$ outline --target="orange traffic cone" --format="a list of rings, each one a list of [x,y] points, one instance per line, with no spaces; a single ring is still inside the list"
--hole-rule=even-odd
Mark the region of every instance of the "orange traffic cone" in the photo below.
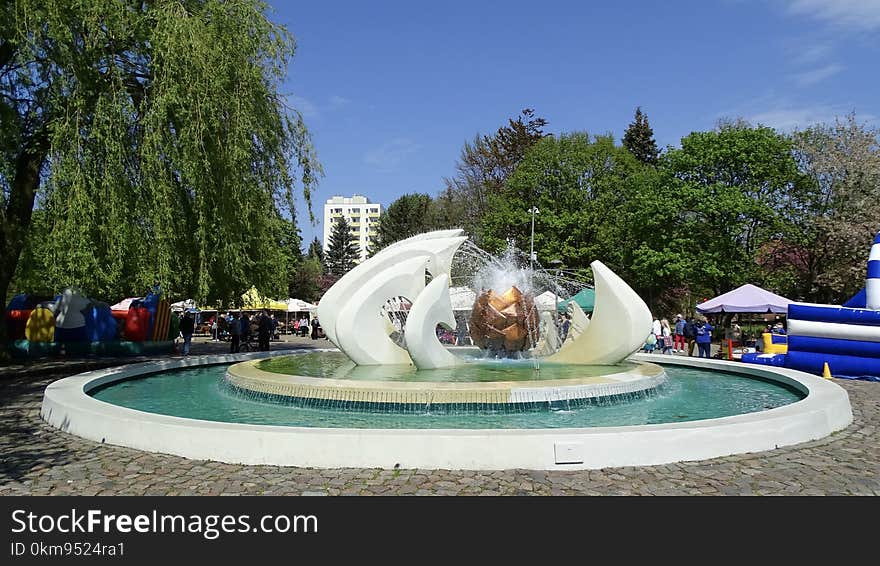
[[[825,362],[824,365],[823,370],[822,377],[827,379],[831,379],[832,377],[829,366],[827,362]]]

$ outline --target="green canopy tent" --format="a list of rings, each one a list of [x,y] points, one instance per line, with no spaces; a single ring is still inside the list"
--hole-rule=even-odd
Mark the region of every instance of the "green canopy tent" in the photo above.
[[[569,302],[573,301],[586,313],[590,313],[593,311],[595,302],[595,292],[593,288],[584,288],[572,297],[564,301],[560,302],[557,308],[559,312],[565,311]]]

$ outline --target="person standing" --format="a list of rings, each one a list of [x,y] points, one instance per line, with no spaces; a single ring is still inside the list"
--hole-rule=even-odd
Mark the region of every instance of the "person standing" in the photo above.
[[[673,353],[684,353],[685,349],[686,339],[685,341],[684,331],[686,324],[686,322],[681,314],[677,314],[675,319],[674,334]]]
[[[571,319],[567,313],[562,313],[562,321],[560,331],[560,340],[564,343],[568,336],[569,331],[571,326]]]
[[[688,356],[692,357],[693,355],[696,343],[696,331],[695,322],[693,317],[688,317],[685,325],[684,332],[685,339],[688,345]]]
[[[700,319],[696,324],[695,331],[696,336],[695,340],[699,350],[699,357],[711,358],[711,340],[713,327],[708,322]]]
[[[189,356],[192,337],[195,325],[191,312],[186,311],[180,322],[180,334],[183,339],[183,350],[182,352],[185,357]]]
[[[664,318],[661,321],[661,328],[662,344],[661,346],[663,354],[671,354],[673,344],[672,331],[668,320]]]
[[[240,339],[241,343],[246,344],[246,351],[251,351],[251,325],[248,314],[242,311],[239,321],[240,329]]]
[[[304,315],[300,321],[300,337],[304,337],[308,336],[309,330],[309,319]]]
[[[270,317],[271,327],[271,339],[276,340],[279,338],[277,332],[278,325],[278,321],[274,313]]]
[[[318,331],[319,323],[317,318],[313,318],[311,322],[311,339],[313,340],[317,340],[318,338]]]
[[[267,312],[263,311],[260,315],[258,323],[258,342],[259,344],[258,349],[261,351],[269,351],[270,348],[269,343],[271,332],[271,321]]]
[[[231,343],[230,348],[230,353],[238,353],[240,350],[240,344],[241,326],[237,318],[237,314],[231,314],[230,317],[231,317],[228,325],[230,333],[230,339]]]

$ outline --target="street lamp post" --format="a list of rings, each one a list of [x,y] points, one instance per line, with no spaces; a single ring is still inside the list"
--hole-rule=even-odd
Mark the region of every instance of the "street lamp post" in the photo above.
[[[531,227],[530,250],[530,270],[533,271],[535,267],[533,267],[535,258],[534,245],[534,230],[535,214],[539,213],[539,209],[535,206],[532,206],[529,210],[531,213]]]

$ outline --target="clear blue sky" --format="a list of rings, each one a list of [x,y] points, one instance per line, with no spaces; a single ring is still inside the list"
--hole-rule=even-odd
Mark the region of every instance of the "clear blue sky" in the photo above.
[[[321,233],[320,219],[324,201],[334,194],[363,194],[385,206],[408,191],[438,194],[444,176],[451,176],[462,145],[479,133],[491,133],[526,106],[548,120],[551,133],[583,130],[621,137],[637,106],[645,110],[660,146],[676,145],[689,132],[713,128],[719,119],[741,117],[787,131],[854,112],[860,121],[880,124],[880,0],[708,0],[605,2],[512,1],[374,2],[290,2],[271,0],[273,19],[287,26],[299,43],[282,91],[305,118],[326,173],[312,201],[318,225],[311,226],[301,206],[298,215],[306,244]]]

